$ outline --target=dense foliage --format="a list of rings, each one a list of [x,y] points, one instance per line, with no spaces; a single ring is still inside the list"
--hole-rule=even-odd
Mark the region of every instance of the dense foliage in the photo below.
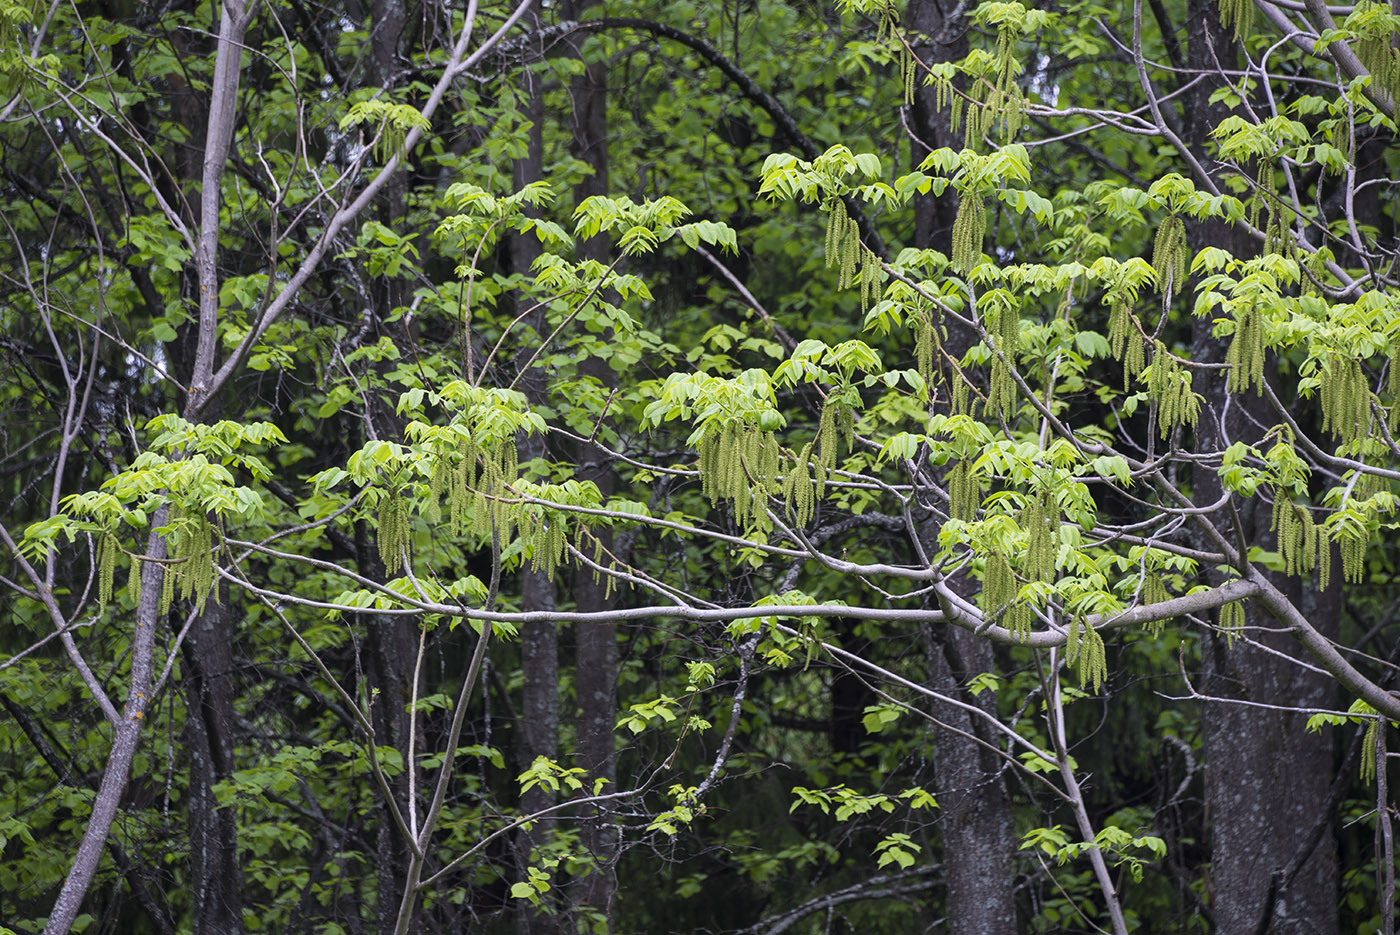
[[[0,0],[0,544],[0,932],[620,932],[1394,932],[1395,866],[1386,725],[1400,721],[1393,531],[1400,474],[1400,287],[1395,268],[1400,16],[1381,3],[1159,0],[1118,4],[891,0],[465,4],[283,0],[44,5]]]

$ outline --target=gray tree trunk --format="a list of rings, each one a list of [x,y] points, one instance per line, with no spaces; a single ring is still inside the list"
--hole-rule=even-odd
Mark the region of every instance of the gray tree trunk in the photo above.
[[[1217,932],[1334,935],[1337,931],[1337,863],[1328,804],[1333,762],[1331,736],[1304,733],[1305,716],[1222,702],[1203,703],[1206,805],[1211,845],[1211,894]],[[1287,660],[1300,657],[1301,648],[1284,634],[1265,634],[1254,627],[1278,627],[1278,623],[1251,604],[1246,607],[1246,633],[1282,656],[1239,642],[1231,649],[1222,636],[1207,637],[1202,645],[1203,692],[1214,697],[1277,705],[1334,707],[1337,688],[1330,678]],[[1225,378],[1217,371],[1196,371],[1195,388],[1207,401],[1197,430],[1202,451],[1218,450],[1235,441],[1254,443],[1277,418],[1253,393],[1236,397],[1226,409]],[[1190,0],[1186,27],[1188,68],[1206,71],[1235,67],[1236,53],[1230,32],[1222,27],[1214,0]],[[1341,602],[1336,587],[1319,595],[1315,584],[1276,577],[1275,582],[1327,637],[1338,635]],[[1227,113],[1224,105],[1207,101],[1215,86],[1203,83],[1187,97],[1184,139],[1205,165],[1210,167],[1208,133]],[[1241,230],[1216,222],[1192,230],[1193,247],[1219,246],[1242,258],[1254,254],[1260,246]],[[1252,501],[1238,505],[1246,543],[1273,544],[1268,507]],[[1224,343],[1210,335],[1211,322],[1197,317],[1192,324],[1193,360],[1223,362]],[[1211,502],[1222,488],[1213,468],[1193,471],[1199,502]],[[1313,850],[1290,880],[1279,876],[1309,844]]]
[[[524,683],[515,754],[522,771],[540,756],[557,760],[560,718],[558,687],[558,626],[550,621],[523,623],[520,628],[521,669]],[[526,69],[521,80],[527,82],[525,113],[531,123],[526,156],[513,162],[513,179],[516,190],[542,179],[542,100],[537,76]],[[557,606],[557,592],[553,578],[526,565],[521,570],[522,611],[554,611]],[[517,931],[522,935],[547,935],[559,931],[558,915],[537,909],[526,900],[519,900]],[[509,246],[512,272],[529,277],[532,263],[541,253],[540,241],[533,233],[511,236]],[[526,318],[525,342],[516,360],[525,363],[549,332],[543,308]],[[535,358],[535,365],[520,381],[520,387],[532,403],[546,403],[547,386],[541,358]],[[555,794],[541,783],[522,795],[519,807],[524,814],[538,811],[555,804]],[[543,840],[541,825],[517,834],[516,845],[522,872],[529,865],[531,853]],[[523,436],[519,444],[520,463],[548,455],[544,436]],[[521,292],[519,303],[532,302],[528,292]]]

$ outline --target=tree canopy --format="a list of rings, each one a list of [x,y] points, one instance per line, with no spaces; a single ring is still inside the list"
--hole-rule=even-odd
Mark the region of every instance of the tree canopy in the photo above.
[[[0,707],[0,932],[88,933],[789,932],[1395,932],[1395,855],[1387,744],[1400,710],[1396,510],[1400,463],[1399,16],[1388,4],[1223,0],[1003,2],[746,0],[597,3],[248,0],[45,4],[0,0]]]

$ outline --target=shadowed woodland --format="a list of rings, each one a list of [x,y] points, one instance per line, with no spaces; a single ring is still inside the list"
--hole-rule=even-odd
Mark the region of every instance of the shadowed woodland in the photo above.
[[[1323,0],[1067,0],[1039,5],[951,0],[512,0],[0,1],[0,933],[408,935],[412,933],[906,933],[1395,933],[1395,827],[1388,764],[1399,718],[1400,244],[1397,234],[1400,14],[1381,2],[1329,7]]]

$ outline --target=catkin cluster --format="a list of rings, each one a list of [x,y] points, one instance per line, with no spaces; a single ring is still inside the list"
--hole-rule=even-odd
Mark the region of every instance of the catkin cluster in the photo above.
[[[1027,535],[1023,566],[1024,576],[1033,581],[1050,582],[1055,575],[1059,542],[1060,515],[1057,502],[1052,494],[1047,493],[1031,500],[1020,512],[1020,522]]]
[[[1298,252],[1297,242],[1289,228],[1291,212],[1276,210],[1271,204],[1265,228],[1264,254],[1273,253],[1296,260]]]
[[[1284,561],[1286,575],[1309,576],[1315,568],[1318,572],[1320,588],[1326,589],[1329,583],[1331,558],[1330,541],[1324,530],[1314,523],[1311,510],[1297,505],[1281,491],[1276,491],[1271,528],[1276,532],[1279,551]]]
[[[1228,392],[1238,392],[1254,386],[1256,393],[1262,393],[1262,387],[1265,351],[1262,315],[1256,306],[1251,304],[1243,311],[1236,311],[1235,331],[1226,355],[1226,363],[1230,368],[1227,384]]]
[[[953,519],[969,522],[974,521],[981,502],[981,485],[973,470],[971,460],[960,460],[952,467],[947,476],[949,495],[949,513]]]
[[[1174,356],[1169,353],[1162,341],[1156,341],[1154,348],[1153,362],[1148,372],[1147,390],[1149,398],[1158,405],[1157,418],[1161,437],[1165,439],[1175,427],[1186,425],[1195,426],[1200,400],[1192,391],[1190,374],[1184,371]]]
[[[1364,561],[1369,540],[1369,530],[1363,530],[1361,535],[1345,535],[1338,538],[1337,543],[1341,559],[1344,580],[1349,583],[1361,583],[1366,579]]]
[[[1179,216],[1172,214],[1163,221],[1155,237],[1152,264],[1165,302],[1178,291],[1181,284],[1185,281],[1187,269],[1187,251],[1185,225]]]
[[[1400,101],[1400,53],[1393,46],[1394,35],[1367,35],[1359,38],[1354,44],[1357,57],[1372,75],[1372,86],[1380,89],[1393,101]]]
[[[985,411],[990,418],[1007,411],[1014,405],[1016,395],[1015,384],[1011,374],[1019,348],[1019,309],[1013,301],[1001,305],[993,324],[996,349],[1000,353],[993,356]]]
[[[1393,432],[1400,428],[1400,336],[1392,337],[1392,344],[1388,370],[1388,388],[1392,401],[1388,414],[1388,425]]]
[[[567,525],[562,514],[554,510],[534,509],[521,512],[518,518],[518,533],[521,543],[522,553],[530,556],[531,571],[543,572],[546,577],[552,579],[564,556],[567,539]],[[581,525],[577,535],[582,537]],[[575,542],[577,548],[581,543]]]
[[[187,510],[183,505],[175,504],[170,509],[168,522],[172,532],[167,538],[170,561],[163,579],[160,609],[162,615],[167,613],[176,594],[182,600],[195,599],[197,609],[202,610],[213,585],[212,527],[204,513]],[[139,591],[139,572],[135,577]]]
[[[1019,586],[1013,570],[1005,554],[1000,551],[992,551],[986,557],[983,575],[983,586],[978,600],[984,618],[988,621],[997,621],[1013,605],[1019,591]]]
[[[1124,369],[1124,384],[1125,390],[1134,376],[1142,371],[1145,365],[1145,346],[1142,332],[1131,309],[1131,299],[1125,291],[1117,291],[1108,296],[1110,310],[1109,321],[1109,334],[1111,349],[1115,358],[1122,362]]]
[[[855,220],[849,217],[843,200],[839,197],[832,197],[829,211],[825,243],[825,264],[827,268],[839,266],[838,288],[844,289],[854,285],[858,275],[861,287],[861,306],[863,313],[873,297],[878,297],[880,281],[883,275],[879,258],[861,243],[859,226]]]
[[[1066,663],[1075,665],[1081,689],[1092,681],[1094,691],[1098,692],[1107,673],[1105,644],[1101,636],[1095,628],[1086,625],[1078,614],[1071,617],[1066,640]]]
[[[1228,645],[1233,646],[1234,640],[1238,637],[1244,626],[1246,618],[1244,605],[1242,601],[1232,601],[1221,606],[1218,611],[1218,626],[1226,634]]]
[[[965,115],[964,148],[976,150],[984,139],[1000,124],[1002,141],[1009,141],[1018,133],[1023,123],[1028,102],[1015,79],[1022,69],[1014,54],[1014,47],[1020,36],[1019,23],[1007,21],[999,27],[996,51],[991,66],[992,75],[989,79],[972,81],[968,89],[970,104]],[[963,121],[962,98],[955,95],[952,99],[951,128],[956,132]]]
[[[1233,24],[1233,39],[1238,40],[1243,36],[1247,36],[1252,28],[1255,11],[1253,0],[1219,0],[1220,19],[1222,26],[1229,27]]]
[[[715,506],[723,499],[731,501],[737,518],[749,527],[766,531],[772,526],[767,511],[769,497],[778,494],[782,488],[781,452],[774,434],[748,425],[732,423],[702,437],[698,447],[698,465],[703,491]]]
[[[1368,434],[1370,417],[1370,394],[1364,371],[1359,361],[1347,356],[1334,355],[1324,365],[1319,373],[1321,406],[1323,413],[1323,428],[1330,431],[1343,444],[1350,443]]]
[[[514,437],[482,442],[473,437],[459,439],[456,450],[441,451],[434,459],[424,517],[434,524],[440,520],[444,502],[452,534],[490,535],[493,527],[503,542],[508,540],[520,509],[514,498],[513,486],[518,478],[518,455]],[[408,548],[409,527],[406,521],[390,531],[399,537],[399,541],[386,543],[397,553]],[[383,520],[381,515],[381,554],[390,573],[399,569],[384,553]]]
[[[965,274],[971,271],[981,259],[986,222],[986,208],[984,199],[980,192],[968,190],[961,193],[952,233],[952,263],[955,270]]]
[[[109,532],[104,532],[99,540],[97,561],[98,567],[98,595],[99,605],[104,607],[112,599],[115,567],[117,556],[121,550],[118,540]],[[140,562],[133,558],[133,565],[139,566]]]
[[[392,575],[397,573],[403,565],[405,553],[409,550],[411,539],[411,518],[407,500],[399,490],[392,490],[380,499],[378,513],[377,546],[387,574]]]
[[[1142,578],[1140,599],[1143,605],[1161,604],[1170,598],[1164,583],[1156,573],[1147,573]],[[1160,636],[1166,621],[1160,619],[1146,622],[1144,626],[1154,638]]]

